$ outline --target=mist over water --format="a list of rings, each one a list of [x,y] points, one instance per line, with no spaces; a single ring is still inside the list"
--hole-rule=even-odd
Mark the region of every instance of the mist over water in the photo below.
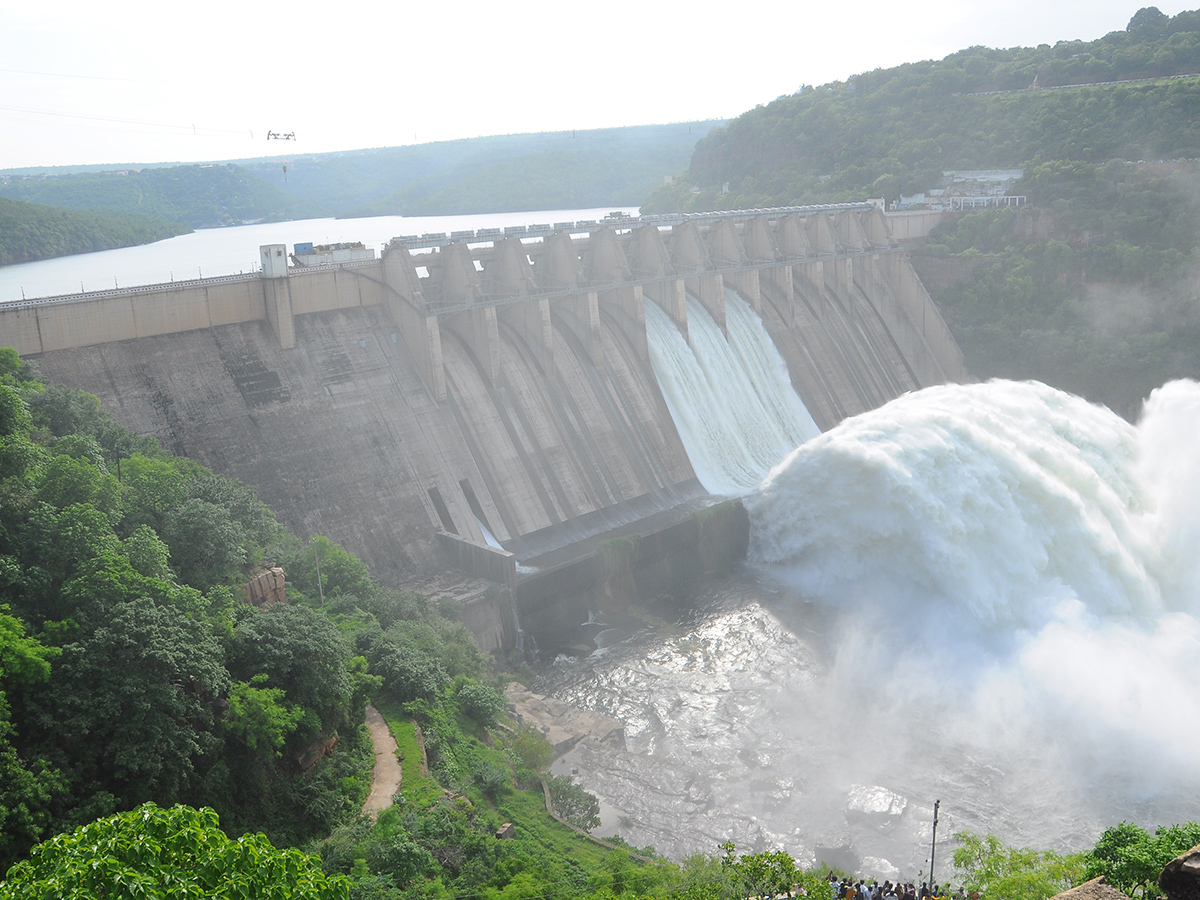
[[[733,420],[722,426],[704,383],[720,392],[724,377],[704,370],[704,310],[689,302],[689,326],[698,355],[663,348],[672,332],[686,346],[664,313],[646,306],[656,370],[697,473],[708,489],[742,494],[752,519],[749,572],[688,601],[697,611],[676,631],[647,633],[556,670],[547,688],[578,704],[604,710],[625,721],[626,751],[585,743],[561,763],[609,805],[604,830],[679,856],[733,839],[742,849],[782,847],[809,863],[823,858],[882,877],[916,878],[928,854],[933,800],[942,799],[938,878],[951,875],[949,835],[958,830],[993,833],[1012,845],[1085,850],[1103,829],[1125,819],[1150,827],[1200,818],[1200,420],[1200,384],[1174,381],[1151,394],[1137,427],[1086,401],[1039,384],[1005,382],[937,387],[910,394],[792,446],[762,470],[766,480],[745,488],[759,463]],[[667,352],[681,360],[674,374],[659,371]],[[713,447],[686,436],[711,428]],[[726,407],[746,393],[739,385],[723,395]]]
[[[1154,392],[1136,429],[1105,409],[1036,383],[993,382],[936,387],[907,396],[849,421],[794,451],[746,501],[752,517],[751,557],[768,575],[851,616],[845,647],[853,647],[853,669],[873,677],[879,693],[899,705],[927,696],[964,735],[986,747],[1021,746],[1021,736],[1053,734],[1081,789],[1103,791],[1119,783],[1120,799],[1134,801],[1200,782],[1200,593],[1194,542],[1200,522],[1200,459],[1195,452],[1200,410],[1200,384],[1175,382]],[[887,677],[860,658],[888,658]],[[832,671],[848,664],[838,653]]]

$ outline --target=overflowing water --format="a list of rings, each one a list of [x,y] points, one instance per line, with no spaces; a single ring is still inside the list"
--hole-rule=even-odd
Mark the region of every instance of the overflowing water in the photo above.
[[[668,315],[650,300],[646,302],[646,326],[652,365],[692,466],[703,487],[712,494],[741,495],[756,488],[770,469],[794,448],[820,432],[792,387],[785,364],[755,312],[736,292],[726,289],[726,324],[728,339],[701,303],[689,294],[687,298],[689,345]]]
[[[917,391],[802,442],[763,469],[769,475],[745,497],[752,528],[749,572],[685,603],[698,611],[672,632],[650,631],[554,672],[545,683],[561,697],[607,711],[625,721],[626,749],[583,743],[561,763],[606,801],[605,830],[679,856],[733,839],[742,849],[784,847],[806,862],[822,859],[882,877],[918,878],[927,864],[933,802],[941,799],[937,878],[949,877],[953,831],[992,833],[1013,845],[1085,850],[1104,828],[1127,819],[1148,827],[1200,819],[1200,411],[1200,384],[1176,381],[1152,393],[1137,427],[1083,400],[1035,383],[990,382]],[[699,364],[660,376],[682,435],[711,419],[711,447],[685,445],[704,483],[737,490],[751,474],[757,437],[746,439],[740,419],[710,415],[711,396],[675,380],[729,384]],[[668,343],[660,311],[646,310],[652,343]],[[689,329],[701,355],[702,319],[689,303]],[[654,357],[686,354],[659,345]],[[722,455],[719,445],[727,438],[737,451]]]

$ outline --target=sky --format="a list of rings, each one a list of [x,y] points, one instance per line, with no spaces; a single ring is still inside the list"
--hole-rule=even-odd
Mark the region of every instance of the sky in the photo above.
[[[729,118],[783,94],[877,68],[944,56],[969,46],[1013,47],[1097,37],[1124,28],[1141,4],[1114,0],[909,0],[710,2],[476,2],[469,0],[416,4],[408,0],[355,4],[205,0],[190,3],[0,0],[0,169],[63,165],[214,161],[403,145],[486,135],[581,129]],[[268,133],[295,134],[295,140],[269,140]],[[1170,16],[1187,5],[1158,4]]]

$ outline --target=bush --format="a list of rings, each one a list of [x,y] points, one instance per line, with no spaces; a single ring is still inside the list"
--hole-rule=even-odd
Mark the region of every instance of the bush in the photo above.
[[[582,830],[589,831],[600,824],[598,799],[578,785],[568,776],[551,776],[546,779],[554,809],[563,819]]]
[[[460,687],[456,695],[460,712],[485,727],[490,727],[498,722],[505,708],[504,699],[496,690],[486,685],[469,681]]]
[[[506,768],[488,761],[483,761],[478,766],[475,773],[475,782],[486,796],[493,799],[508,787],[510,779],[509,773]]]

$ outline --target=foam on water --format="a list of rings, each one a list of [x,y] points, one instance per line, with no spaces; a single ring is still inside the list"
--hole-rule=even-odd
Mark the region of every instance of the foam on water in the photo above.
[[[752,522],[751,557],[769,573],[811,597],[848,611],[832,682],[871,679],[876,694],[900,709],[937,708],[939,728],[980,746],[1019,749],[1050,734],[1065,767],[1129,798],[1144,799],[1173,785],[1200,783],[1200,567],[1195,550],[1200,532],[1200,384],[1177,381],[1154,392],[1136,429],[1105,409],[1040,384],[997,382],[929,388],[852,419],[796,449],[747,502]]]
[[[1177,381],[1153,393],[1136,428],[1101,408],[1041,385],[996,382],[920,390],[799,445],[745,501],[751,515],[753,569],[686,600],[696,612],[685,626],[606,649],[557,672],[548,688],[556,697],[622,719],[626,746],[583,742],[564,763],[616,811],[605,827],[637,845],[650,842],[678,858],[732,840],[740,846],[780,847],[809,863],[845,849],[844,865],[880,877],[899,868],[911,880],[927,866],[933,805],[939,798],[945,836],[960,830],[996,835],[1008,845],[1069,850],[1089,849],[1104,829],[1124,820],[1148,827],[1197,819],[1200,787],[1200,453],[1200,384]],[[863,796],[894,797],[886,812],[864,807]],[[952,875],[947,845],[937,875]],[[699,371],[677,377],[706,383]],[[686,407],[684,423],[703,418]]]

